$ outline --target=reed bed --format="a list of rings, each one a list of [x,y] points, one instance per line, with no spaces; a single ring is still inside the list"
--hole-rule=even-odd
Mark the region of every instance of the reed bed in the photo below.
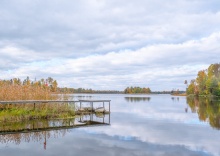
[[[0,85],[0,101],[4,101],[11,100],[9,101],[16,100],[53,100],[58,99],[58,95],[53,94],[53,92],[51,92],[50,88],[46,86],[30,85],[16,85],[18,84],[12,85],[7,84],[4,84]]]
[[[75,108],[71,105],[66,104],[62,103],[50,103],[36,104],[31,103],[27,104],[0,104],[0,123],[11,122],[23,121],[27,120],[40,119],[64,118],[73,117],[75,114]],[[6,101],[27,100],[62,100],[67,98],[67,97],[64,93],[63,95],[55,94],[55,90],[53,85],[49,85],[43,81],[41,82],[31,82],[28,77],[27,80],[26,79],[22,85],[22,83],[18,83],[17,79],[15,79],[11,81],[0,81],[0,101]]]

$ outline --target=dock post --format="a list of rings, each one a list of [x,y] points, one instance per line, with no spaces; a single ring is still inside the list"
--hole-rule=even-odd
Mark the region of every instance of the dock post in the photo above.
[[[93,102],[90,102],[91,114],[93,112],[92,103]]]
[[[93,110],[92,106],[92,102],[90,102],[90,106],[91,110],[90,115],[90,121],[92,121]]]
[[[93,102],[91,102],[92,104],[92,111],[93,109]],[[92,116],[92,122],[93,120],[93,114]]]
[[[109,125],[110,123],[110,100],[109,102]]]
[[[109,103],[109,115],[110,113],[110,101]]]

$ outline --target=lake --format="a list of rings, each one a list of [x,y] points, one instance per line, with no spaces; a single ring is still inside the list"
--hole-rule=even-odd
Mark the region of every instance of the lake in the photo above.
[[[105,117],[97,118],[99,120],[111,123],[104,125],[95,125],[86,127],[82,126],[75,128],[67,128],[37,132],[8,134],[0,135],[0,156],[37,156],[41,155],[54,156],[73,156],[71,155],[84,156],[91,155],[97,156],[101,155],[110,156],[177,156],[220,156],[219,142],[220,134],[220,101],[216,100],[201,99],[181,97],[166,95],[139,95],[117,94],[74,94],[69,96],[71,100],[111,100],[111,113]],[[67,121],[68,125],[72,122],[76,123],[77,118],[75,121]],[[53,121],[52,124],[59,124],[59,121]],[[42,121],[38,126],[44,124]],[[85,118],[90,118],[90,116],[85,116]]]

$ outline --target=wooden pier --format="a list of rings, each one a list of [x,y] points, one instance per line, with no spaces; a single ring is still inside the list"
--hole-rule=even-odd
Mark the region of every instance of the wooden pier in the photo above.
[[[54,103],[60,103],[75,104],[79,104],[79,110],[76,111],[86,112],[84,111],[90,112],[99,111],[99,112],[103,110],[105,112],[110,113],[110,101],[112,100],[18,100],[16,101],[0,101],[0,104],[8,105],[17,104],[33,104],[34,109],[36,105],[37,104]],[[89,107],[83,107],[83,103],[84,104],[86,103],[90,105]],[[99,106],[100,104],[103,106],[95,107],[95,106],[98,102]],[[106,109],[106,102],[108,105],[108,109]]]

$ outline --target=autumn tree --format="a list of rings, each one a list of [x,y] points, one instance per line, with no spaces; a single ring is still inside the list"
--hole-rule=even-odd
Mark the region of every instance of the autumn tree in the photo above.
[[[195,81],[191,82],[187,89],[187,94],[204,95],[215,95],[220,96],[220,64],[216,64],[211,64],[208,68],[207,70],[202,70],[198,72],[197,77]]]
[[[127,87],[124,91],[125,94],[134,94],[143,93],[148,94],[146,93],[151,93],[151,92],[150,88],[147,88],[143,87],[145,88],[137,87]]]

